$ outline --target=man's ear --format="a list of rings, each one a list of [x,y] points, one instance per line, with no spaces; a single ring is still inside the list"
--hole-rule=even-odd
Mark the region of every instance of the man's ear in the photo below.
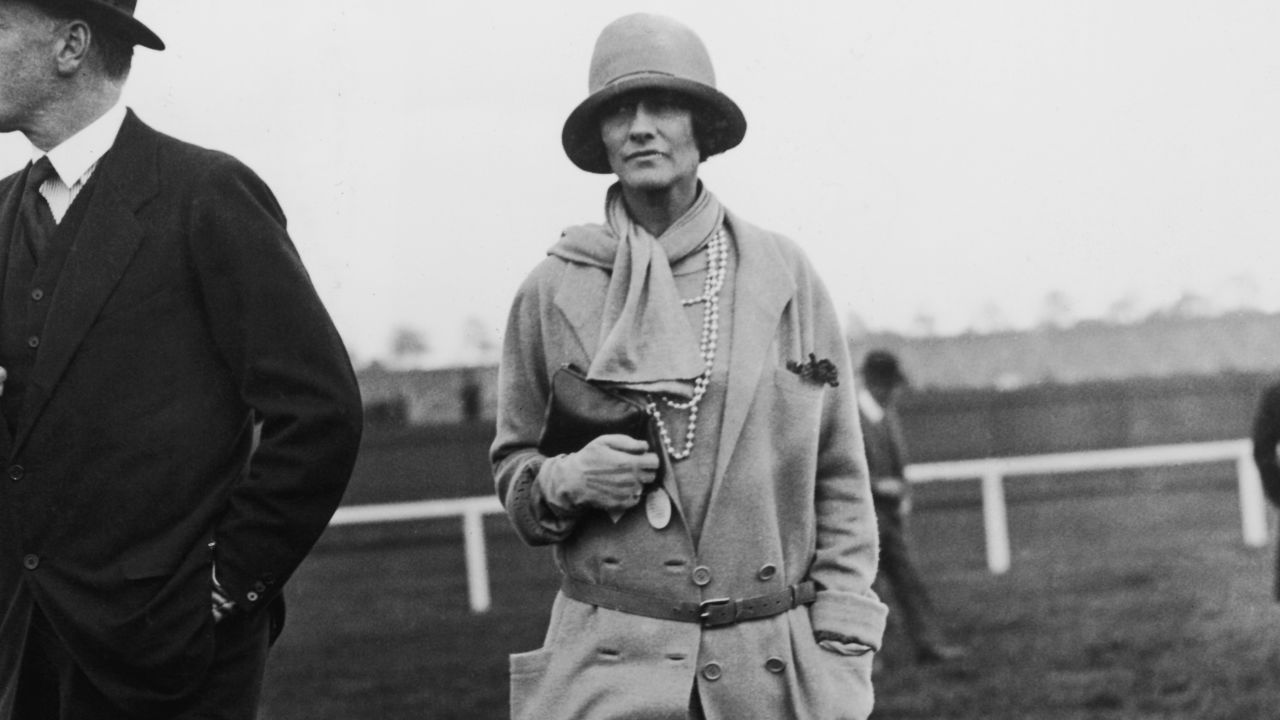
[[[65,77],[72,76],[87,63],[93,39],[91,27],[85,21],[76,19],[63,22],[57,30],[57,58],[58,73]]]

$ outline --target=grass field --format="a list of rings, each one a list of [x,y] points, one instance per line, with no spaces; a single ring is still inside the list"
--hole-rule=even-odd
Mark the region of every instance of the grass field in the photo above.
[[[913,667],[891,634],[883,654],[886,665],[877,678],[877,720],[933,719],[1010,720],[1273,720],[1280,717],[1280,607],[1271,602],[1273,553],[1242,547],[1235,487],[1221,472],[1146,474],[1141,482],[1122,476],[1011,482],[1009,496],[1014,568],[1006,575],[994,578],[986,570],[976,487],[924,488],[911,523],[916,550],[952,636],[970,649],[968,657],[952,666]],[[459,524],[438,522],[332,529],[289,586],[290,616],[285,633],[273,652],[263,713],[265,720],[393,720],[506,718],[507,703],[506,654],[539,646],[557,581],[548,550],[524,548],[498,516],[488,525],[494,609],[481,617],[468,613]]]

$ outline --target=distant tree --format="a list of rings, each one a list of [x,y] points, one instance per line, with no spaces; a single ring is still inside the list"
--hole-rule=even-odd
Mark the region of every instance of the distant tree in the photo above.
[[[1138,299],[1133,294],[1127,294],[1109,304],[1106,314],[1106,320],[1114,324],[1132,324],[1142,319],[1142,313]]]
[[[1012,324],[999,304],[989,301],[982,305],[971,325],[972,329],[978,333],[994,333],[1006,331],[1012,328]]]
[[[914,317],[911,322],[911,333],[918,336],[933,336],[937,334],[937,318],[931,313],[921,309]]]
[[[1167,307],[1162,314],[1171,318],[1184,318],[1205,317],[1214,314],[1214,309],[1211,302],[1204,296],[1192,291],[1185,291]]]
[[[402,366],[411,366],[416,364],[425,356],[429,354],[431,349],[425,334],[419,330],[405,326],[400,326],[394,331],[391,342],[391,355],[395,364]]]
[[[489,324],[477,316],[470,316],[464,321],[463,332],[464,344],[476,362],[487,362],[495,360],[498,343],[494,333]]]
[[[1037,326],[1043,328],[1066,328],[1073,324],[1075,319],[1072,304],[1068,296],[1063,291],[1055,290],[1048,293],[1043,300]]]

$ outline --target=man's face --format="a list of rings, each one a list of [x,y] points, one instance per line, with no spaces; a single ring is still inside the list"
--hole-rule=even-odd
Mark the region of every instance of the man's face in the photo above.
[[[641,91],[628,94],[605,106],[600,117],[601,135],[611,169],[618,177],[624,188],[645,191],[658,191],[682,185],[696,186],[696,175],[700,157],[693,129],[692,113],[687,102],[677,95],[660,91]]]
[[[0,0],[0,133],[28,129],[46,106],[56,79],[54,21],[32,6],[17,0]]]

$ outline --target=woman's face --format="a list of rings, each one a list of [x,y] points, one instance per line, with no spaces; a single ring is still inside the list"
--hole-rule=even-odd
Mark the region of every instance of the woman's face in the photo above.
[[[674,189],[681,186],[695,187],[700,155],[693,129],[692,111],[678,95],[660,91],[642,91],[624,96],[604,107],[600,117],[601,135],[611,169],[618,177],[624,188],[649,192]]]

